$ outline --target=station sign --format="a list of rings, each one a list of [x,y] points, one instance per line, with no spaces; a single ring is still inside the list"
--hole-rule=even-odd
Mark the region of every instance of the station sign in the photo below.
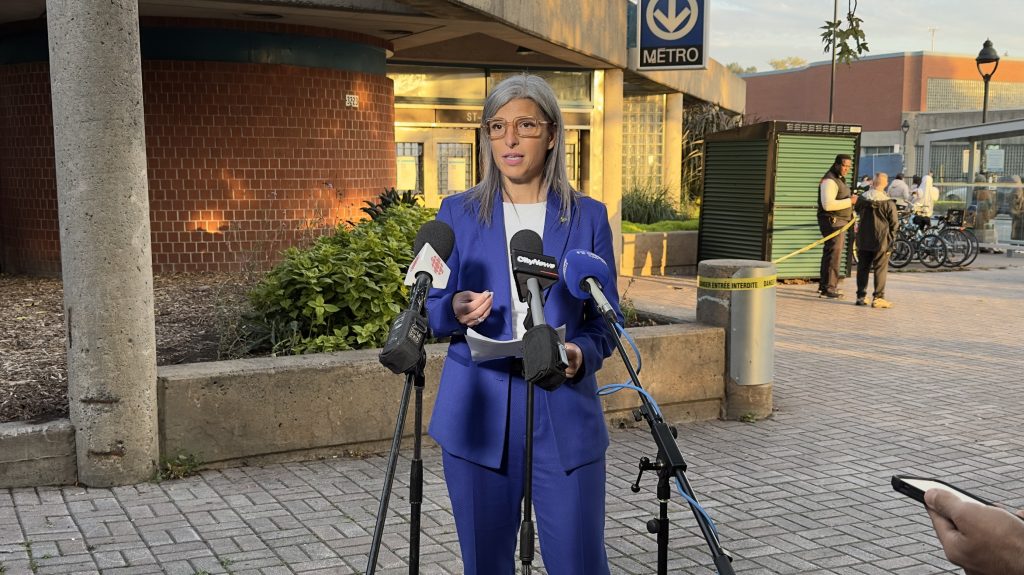
[[[707,68],[707,48],[709,16],[708,11],[709,0],[638,0],[637,21],[638,25],[636,70],[644,71],[699,69]]]

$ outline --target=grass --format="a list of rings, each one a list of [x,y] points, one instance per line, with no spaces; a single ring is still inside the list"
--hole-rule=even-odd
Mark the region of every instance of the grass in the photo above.
[[[666,220],[657,222],[650,224],[639,224],[627,221],[622,221],[622,233],[655,232],[686,231],[697,231],[699,224],[699,220],[694,219],[688,220]]]
[[[167,458],[162,458],[161,463],[154,476],[154,481],[158,482],[171,479],[182,479],[196,474],[203,462],[194,454],[180,453],[175,456]]]

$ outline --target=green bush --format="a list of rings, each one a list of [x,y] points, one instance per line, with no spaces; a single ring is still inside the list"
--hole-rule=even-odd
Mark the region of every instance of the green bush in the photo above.
[[[363,201],[367,205],[360,210],[367,214],[370,218],[375,220],[388,214],[390,208],[400,205],[413,206],[420,206],[419,201],[420,193],[412,190],[406,190],[400,194],[395,188],[390,188],[378,195],[375,201]],[[351,225],[356,225],[352,222],[347,222]]]
[[[686,221],[699,219],[700,210],[700,198],[695,198],[687,195],[683,197],[677,210],[677,219]]]
[[[253,312],[246,317],[245,338],[249,352],[269,349],[272,353],[298,354],[379,347],[385,342],[391,321],[401,310],[407,299],[404,275],[413,257],[412,244],[421,225],[434,217],[434,210],[395,202],[372,219],[363,220],[349,229],[339,226],[334,235],[322,237],[307,249],[291,248],[285,252],[285,257],[250,294]]]
[[[643,224],[650,224],[658,221],[678,219],[678,213],[666,187],[659,186],[634,184],[622,194],[622,220]]]

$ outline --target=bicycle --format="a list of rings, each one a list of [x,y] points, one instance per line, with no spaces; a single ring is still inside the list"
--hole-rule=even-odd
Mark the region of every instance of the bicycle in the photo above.
[[[926,230],[913,221],[911,210],[905,204],[901,205],[898,201],[897,206],[900,222],[897,232],[897,236],[893,242],[889,265],[896,269],[903,268],[916,258],[926,267],[934,269],[943,266],[948,259],[948,250],[946,241],[930,228]]]
[[[956,209],[949,209],[944,216],[936,218],[934,230],[947,244],[948,258],[945,265],[949,267],[968,266],[976,259],[980,249],[977,238],[972,231],[965,226],[964,210]]]

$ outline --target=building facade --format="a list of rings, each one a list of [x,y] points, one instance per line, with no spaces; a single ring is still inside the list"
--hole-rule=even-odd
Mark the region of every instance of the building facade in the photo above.
[[[179,5],[139,0],[138,13],[153,272],[229,271],[272,262],[283,248],[362,215],[359,208],[389,187],[421,191],[428,206],[475,184],[479,175],[477,148],[482,104],[490,87],[509,75],[526,71],[546,77],[558,93],[567,117],[567,162],[576,188],[607,203],[616,219],[623,177],[652,178],[667,186],[678,185],[683,98],[714,102],[735,113],[744,111],[743,81],[714,62],[703,71],[640,73],[629,69],[626,42],[628,1],[576,0],[555,3],[538,0],[496,4],[483,0],[388,0],[249,2],[244,6],[205,0]],[[61,270],[61,242],[49,59],[45,0],[15,0],[0,4],[0,271],[58,275]],[[583,13],[605,24],[593,29],[576,16]],[[87,121],[89,102],[82,102],[82,119]]]
[[[984,84],[976,65],[974,55],[955,55],[926,52],[915,52],[868,56],[847,65],[836,64],[833,122],[862,125],[861,155],[904,154],[907,173],[924,173],[923,154],[916,144],[920,135],[932,130],[981,124]],[[747,116],[761,120],[828,121],[831,62],[817,62],[801,68],[744,75],[747,91]],[[1024,60],[1003,57],[989,85],[987,122],[1024,118]],[[961,181],[971,178],[967,142],[947,142],[933,155],[929,167],[940,180]],[[1005,150],[1006,161],[1001,169],[1007,174],[1024,172],[1024,150],[1016,139],[989,143]],[[905,134],[901,127],[905,120],[908,128]]]

